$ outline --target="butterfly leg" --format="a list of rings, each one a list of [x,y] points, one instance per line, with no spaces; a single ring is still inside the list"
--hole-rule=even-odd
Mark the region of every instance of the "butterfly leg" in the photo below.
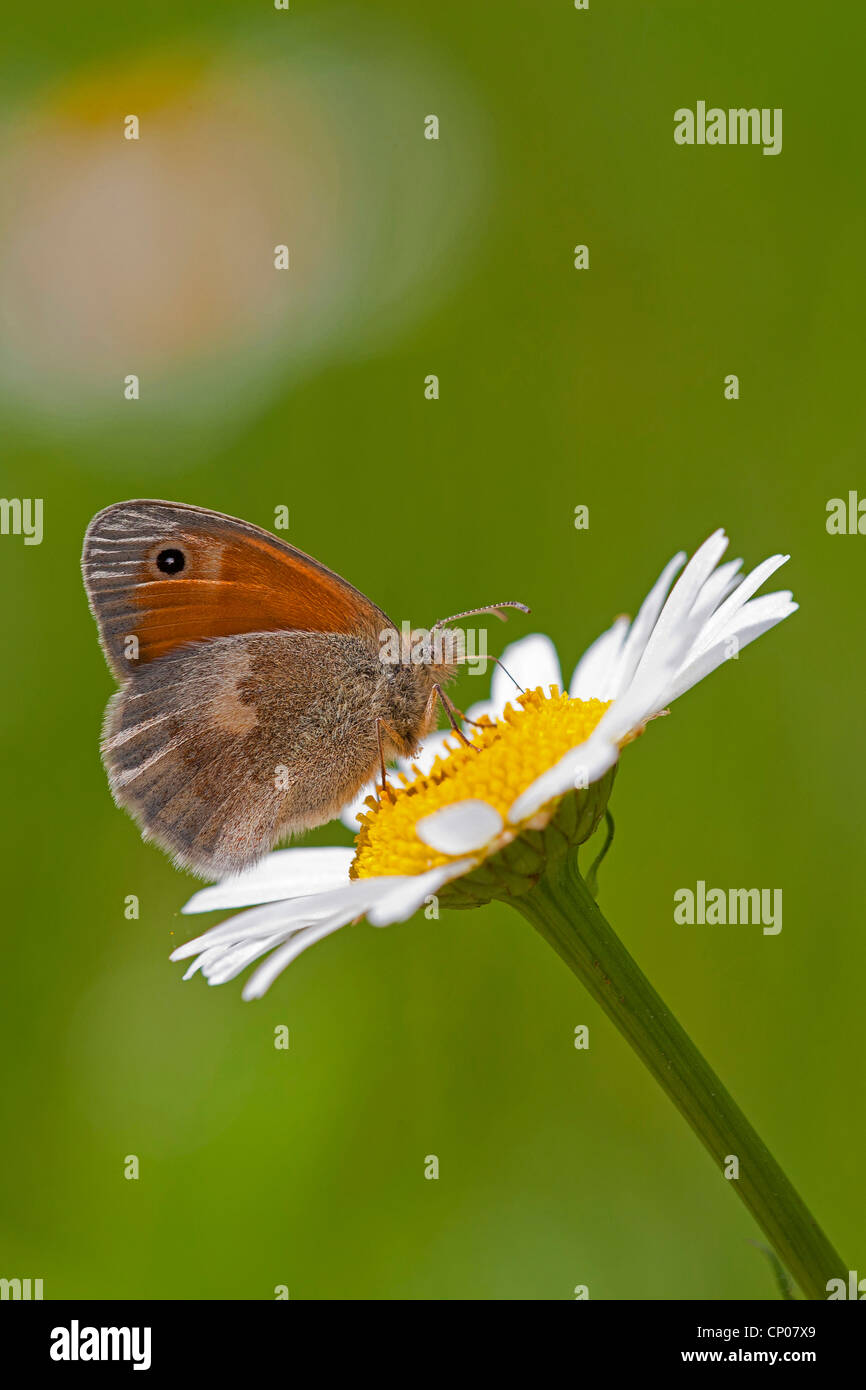
[[[377,717],[376,724],[377,738],[381,778],[381,788],[377,788],[377,792],[387,795],[390,801],[394,799],[387,780],[387,774],[382,737],[383,729],[392,732],[386,722],[381,717]],[[377,798],[381,803],[381,794]]]
[[[433,686],[428,704],[438,698],[444,709],[454,732],[464,745],[475,748],[477,752],[482,751],[465,736],[454,715],[460,713],[446,695],[440,684],[436,682]],[[476,721],[468,721],[474,723]]]
[[[470,724],[474,727],[484,730],[494,727],[494,722],[489,716],[485,715],[482,721],[472,719],[455,705],[453,707],[456,714],[466,723]]]

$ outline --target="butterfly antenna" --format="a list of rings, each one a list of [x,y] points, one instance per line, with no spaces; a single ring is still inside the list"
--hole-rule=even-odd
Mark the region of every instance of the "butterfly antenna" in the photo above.
[[[446,624],[465,617],[486,614],[493,614],[503,622],[507,621],[507,616],[498,610],[505,608],[516,608],[528,615],[532,610],[524,604],[516,601],[504,601],[493,605],[488,605],[471,610],[467,610],[436,621],[433,625],[431,631]]]
[[[498,665],[513,683],[521,694],[526,693],[520,685],[499,659],[486,653],[475,656],[468,656],[457,658],[455,664],[462,664],[470,661],[485,660],[489,660]]]

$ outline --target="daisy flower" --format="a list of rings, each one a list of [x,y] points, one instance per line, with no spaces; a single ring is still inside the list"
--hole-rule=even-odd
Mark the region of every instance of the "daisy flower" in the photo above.
[[[271,854],[252,870],[196,893],[184,911],[248,908],[174,951],[172,960],[193,958],[186,977],[200,970],[211,983],[225,982],[260,960],[242,992],[247,999],[261,996],[287,964],[314,942],[361,918],[379,927],[405,920],[433,898],[447,906],[475,906],[494,898],[509,901],[580,979],[693,1129],[712,1157],[718,1174],[736,1154],[741,1180],[731,1184],[765,1234],[778,1260],[810,1299],[825,1298],[833,1280],[846,1280],[846,1265],[768,1149],[598,909],[591,880],[580,872],[575,849],[589,838],[604,814],[620,752],[680,695],[796,608],[788,591],[756,596],[762,585],[789,557],[773,555],[742,578],[739,561],[721,563],[728,541],[718,530],[690,558],[674,556],[631,621],[620,617],[585,653],[564,693],[555,649],[545,637],[532,636],[506,650],[506,664],[524,690],[515,698],[505,675],[496,670],[490,701],[471,710],[466,728],[471,747],[437,734],[386,797],[346,809],[346,820],[358,829],[355,848],[288,849]]]
[[[556,652],[548,637],[532,635],[506,649],[503,660],[522,693],[499,667],[494,672],[490,700],[469,710],[465,745],[442,733],[431,736],[412,765],[403,765],[391,784],[391,797],[366,796],[345,811],[344,820],[358,831],[355,848],[292,848],[271,853],[254,868],[196,893],[183,909],[185,913],[248,908],[174,950],[171,960],[194,958],[184,978],[200,971],[211,984],[229,982],[255,961],[262,961],[243,987],[244,999],[260,998],[292,960],[317,941],[362,918],[378,927],[404,921],[433,899],[445,906],[477,906],[494,898],[519,899],[536,885],[556,857],[587,840],[604,816],[620,752],[679,696],[797,609],[789,591],[755,594],[789,556],[775,554],[743,577],[740,560],[721,562],[729,541],[721,529],[709,537],[688,562],[681,552],[666,565],[632,622],[622,616],[590,646],[577,665],[565,693]]]

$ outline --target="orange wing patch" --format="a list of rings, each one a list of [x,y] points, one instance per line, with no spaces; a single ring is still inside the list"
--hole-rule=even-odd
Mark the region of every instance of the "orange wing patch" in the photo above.
[[[204,509],[162,501],[135,501],[113,505],[94,517],[86,533],[82,563],[86,589],[110,666],[121,680],[127,679],[137,662],[147,663],[191,641],[262,631],[311,631],[374,634],[392,625],[387,616],[347,582],[309,556],[252,524]]]

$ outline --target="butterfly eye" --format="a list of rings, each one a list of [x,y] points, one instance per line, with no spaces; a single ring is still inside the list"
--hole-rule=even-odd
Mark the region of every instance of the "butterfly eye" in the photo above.
[[[175,575],[185,568],[185,557],[182,550],[172,548],[161,551],[157,556],[156,563],[158,570],[167,575]]]

